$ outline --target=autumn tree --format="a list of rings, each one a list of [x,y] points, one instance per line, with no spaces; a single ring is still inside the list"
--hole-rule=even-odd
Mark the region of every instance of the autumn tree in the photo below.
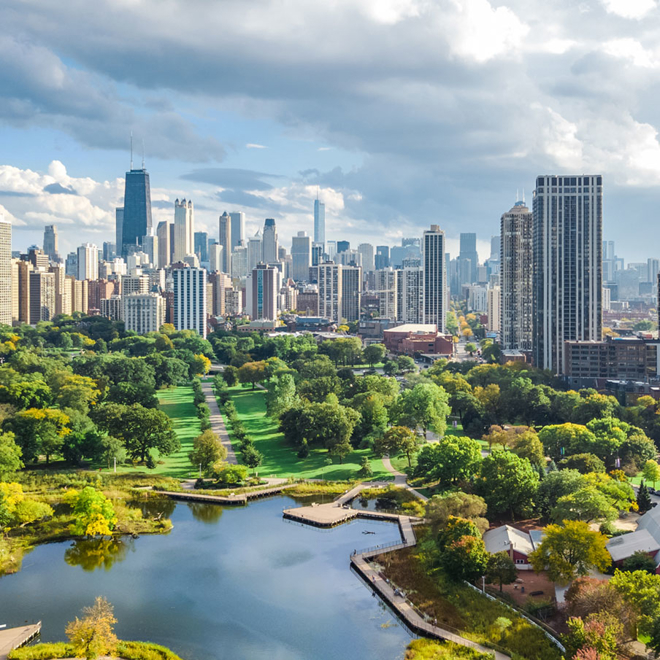
[[[586,575],[593,568],[603,571],[611,564],[611,558],[606,548],[607,538],[598,532],[590,531],[588,523],[581,521],[566,521],[563,526],[553,524],[546,527],[544,537],[538,548],[529,555],[529,561],[536,572],[547,570],[551,581],[566,583],[577,577]]]
[[[256,362],[247,362],[239,368],[237,373],[239,381],[243,384],[252,384],[252,390],[254,390],[257,383],[263,382],[266,378],[266,365],[264,361],[260,361]]]
[[[53,509],[48,505],[32,498],[26,497],[20,484],[13,482],[0,482],[0,530],[23,526],[27,525],[53,515]]]
[[[445,528],[450,517],[455,516],[473,521],[482,534],[488,529],[489,525],[488,521],[485,517],[487,506],[483,498],[472,494],[457,491],[442,495],[434,495],[428,502],[426,508],[426,517],[429,521],[434,534]]]
[[[440,562],[447,576],[452,579],[474,581],[485,574],[487,567],[489,554],[482,539],[466,535],[448,545],[441,554]]]
[[[83,608],[83,619],[77,618],[66,625],[66,634],[77,658],[82,656],[88,660],[93,660],[100,656],[113,655],[116,649],[118,640],[114,633],[115,618],[112,605],[103,597],[97,597],[93,606]]]
[[[193,442],[193,448],[188,455],[191,464],[196,467],[201,466],[202,471],[209,472],[212,466],[215,462],[225,460],[227,456],[227,450],[218,437],[212,430],[207,429],[195,438]]]
[[[64,501],[71,506],[74,517],[74,521],[70,526],[71,533],[77,536],[110,536],[115,527],[117,520],[114,508],[110,500],[101,492],[87,485],[81,492],[71,488],[65,495]]]

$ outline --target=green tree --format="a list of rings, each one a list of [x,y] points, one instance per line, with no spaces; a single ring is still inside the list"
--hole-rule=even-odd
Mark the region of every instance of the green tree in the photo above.
[[[398,421],[400,425],[408,426],[414,430],[421,426],[426,438],[426,431],[430,428],[439,436],[443,436],[446,430],[446,419],[450,412],[448,401],[448,394],[441,388],[433,383],[419,383],[412,388],[401,393],[396,405]]]
[[[448,484],[467,479],[478,472],[482,460],[481,455],[481,447],[477,441],[467,437],[447,436],[439,442],[425,445],[420,452],[415,472],[415,476],[424,476],[428,480],[438,480],[443,484]]]
[[[226,384],[230,387],[235,386],[238,382],[238,368],[231,366],[226,366],[222,372],[222,376]]]
[[[500,591],[504,590],[502,585],[514,583],[517,578],[517,570],[515,564],[507,552],[502,551],[489,555],[486,571],[486,579],[489,583],[494,584],[499,583]]]
[[[437,534],[439,530],[444,529],[452,516],[470,520],[474,522],[476,526],[482,534],[488,529],[489,525],[488,521],[485,517],[487,509],[486,501],[477,495],[457,491],[448,493],[444,495],[434,495],[426,505],[426,518],[430,523],[432,531]]]
[[[552,511],[552,518],[558,523],[565,520],[579,520],[589,523],[595,521],[612,521],[618,517],[618,512],[606,495],[593,486],[587,486],[567,495],[560,497]]]
[[[605,465],[602,460],[595,455],[590,453],[579,453],[567,457],[559,462],[560,469],[574,469],[578,471],[582,474],[597,473],[605,473],[606,470]]]
[[[370,344],[363,350],[364,357],[368,364],[372,366],[382,361],[385,356],[387,351],[386,347],[382,344]]]
[[[414,359],[409,356],[403,355],[397,357],[396,361],[400,373],[405,373],[412,372],[416,370]]]
[[[47,408],[41,409],[32,408],[20,412],[6,420],[4,424],[5,430],[13,432],[17,443],[21,449],[24,460],[29,461],[36,461],[40,454],[44,454],[48,463],[51,456],[59,451],[62,445],[63,439],[70,431],[69,425],[70,417],[60,410]]]
[[[257,383],[263,382],[266,378],[266,364],[262,361],[257,362],[249,362],[241,366],[238,370],[238,379],[243,384],[252,384],[252,390],[254,390]]]
[[[361,460],[360,466],[360,470],[358,472],[358,477],[364,479],[370,479],[373,475],[373,470],[371,466],[371,462],[367,456],[363,456]]]
[[[377,439],[374,448],[376,453],[380,455],[395,455],[399,453],[405,454],[408,460],[409,467],[411,464],[411,458],[419,449],[419,441],[417,435],[407,427],[401,426],[393,426],[388,429],[381,438]]]
[[[511,449],[518,457],[528,459],[532,465],[539,467],[545,466],[546,460],[543,446],[536,432],[529,430],[514,436]]]
[[[465,346],[465,350],[471,357],[477,350],[477,345],[471,342],[467,342]]]
[[[100,392],[95,381],[91,378],[63,371],[58,371],[50,377],[50,385],[56,402],[60,408],[71,408],[82,412],[87,413],[90,407],[96,403],[100,396]]]
[[[202,471],[206,473],[210,472],[212,465],[218,461],[222,461],[226,459],[227,455],[227,450],[218,437],[212,430],[207,429],[195,438],[193,442],[193,449],[189,452],[188,456],[191,463],[195,468],[201,466]]]
[[[615,570],[614,574],[609,583],[610,587],[623,598],[624,602],[632,609],[635,617],[635,624],[632,634],[633,638],[637,638],[639,634],[645,634],[650,636],[656,620],[660,617],[660,575],[652,574],[642,570],[630,572]]]
[[[539,484],[538,474],[527,459],[523,459],[508,451],[495,451],[483,459],[481,470],[481,477],[477,484],[478,492],[485,500],[491,513],[498,514],[509,512],[512,517],[519,515],[526,515],[532,511]]]
[[[623,561],[622,570],[626,572],[644,571],[650,574],[655,574],[656,568],[655,560],[643,551],[637,551]]]
[[[71,533],[78,536],[109,536],[115,527],[117,520],[114,508],[110,500],[101,492],[87,485],[81,492],[71,488],[65,495],[64,501],[71,506],[74,517],[74,521],[70,526]]]
[[[644,514],[652,508],[652,502],[647,487],[643,481],[641,481],[637,494],[636,501],[639,513]]]
[[[487,568],[489,555],[482,539],[471,536],[463,536],[446,547],[440,556],[440,562],[446,575],[452,579],[473,581],[485,574]]]
[[[13,474],[24,466],[21,459],[22,453],[21,449],[15,442],[13,433],[0,433],[0,481],[6,481]]]
[[[437,535],[437,542],[438,548],[442,551],[454,542],[465,536],[469,536],[481,538],[481,534],[475,523],[471,520],[452,516],[450,516],[444,529]]]
[[[616,660],[618,656],[618,638],[623,628],[622,624],[607,611],[595,614],[590,614],[585,621],[580,618],[570,618],[567,623],[569,630],[567,634],[562,637],[567,650],[567,656],[576,660]]]
[[[569,582],[576,577],[586,575],[593,568],[604,572],[611,563],[611,558],[606,548],[607,538],[598,532],[590,531],[588,523],[581,521],[566,521],[563,526],[552,524],[545,527],[545,535],[538,548],[529,555],[529,561],[536,572],[547,570],[549,576],[552,581],[563,583]]]
[[[97,597],[93,606],[83,608],[83,619],[76,618],[73,622],[69,622],[66,627],[66,634],[77,658],[82,656],[88,660],[93,660],[100,656],[113,655],[116,649],[118,641],[113,630],[116,621],[112,607],[104,597]]]
[[[258,450],[257,450],[253,444],[248,444],[243,447],[242,452],[242,457],[243,463],[253,470],[255,470],[262,464],[263,460],[263,454]]]
[[[273,378],[269,385],[266,397],[266,403],[268,415],[274,418],[279,418],[282,413],[296,404],[298,400],[294,378],[291,374],[285,373]]]
[[[656,482],[660,480],[660,465],[654,460],[650,459],[645,462],[642,471],[642,475],[647,482],[651,482],[655,489]]]
[[[213,470],[219,484],[231,486],[243,483],[247,479],[248,473],[248,467],[244,465],[232,465],[220,461],[213,465]]]
[[[585,452],[585,447],[593,447],[596,442],[595,435],[585,426],[579,424],[569,423],[545,426],[539,433],[539,438],[543,445],[546,454],[556,461],[560,461],[563,457]]]

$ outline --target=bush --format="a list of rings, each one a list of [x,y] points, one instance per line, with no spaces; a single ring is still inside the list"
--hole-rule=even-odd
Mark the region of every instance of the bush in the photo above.
[[[32,646],[25,646],[11,651],[7,657],[11,660],[47,660],[57,658],[61,658],[74,657],[74,651],[72,645],[60,642],[58,643],[45,643]]]
[[[157,466],[156,462],[152,455],[149,453],[147,456],[146,463],[146,467],[149,469],[155,469]]]

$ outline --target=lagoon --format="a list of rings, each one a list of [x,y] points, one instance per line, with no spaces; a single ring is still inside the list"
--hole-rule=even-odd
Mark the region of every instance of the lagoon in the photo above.
[[[119,638],[150,641],[168,646],[187,660],[401,660],[411,636],[349,568],[349,554],[355,550],[400,539],[395,524],[361,520],[327,531],[284,521],[280,512],[296,503],[287,496],[252,502],[248,507],[223,507],[203,504],[165,503],[175,528],[166,536],[145,536],[116,543],[66,542],[43,545],[25,556],[21,572],[0,578],[0,622],[14,627],[28,621],[43,620],[42,641],[64,640],[64,626],[100,594],[114,604]]]

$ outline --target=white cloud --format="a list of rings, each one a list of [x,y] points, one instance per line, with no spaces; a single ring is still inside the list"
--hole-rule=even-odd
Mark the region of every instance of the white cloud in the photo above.
[[[252,143],[248,143],[244,146],[249,149],[266,149],[269,147],[260,144]]]
[[[640,19],[644,17],[651,11],[656,8],[656,0],[603,0],[606,9],[608,13],[615,14],[624,18],[635,19]]]
[[[603,46],[604,52],[615,57],[627,60],[636,66],[647,68],[653,68],[657,67],[659,62],[655,55],[644,48],[640,42],[631,38],[623,38],[607,41]]]

